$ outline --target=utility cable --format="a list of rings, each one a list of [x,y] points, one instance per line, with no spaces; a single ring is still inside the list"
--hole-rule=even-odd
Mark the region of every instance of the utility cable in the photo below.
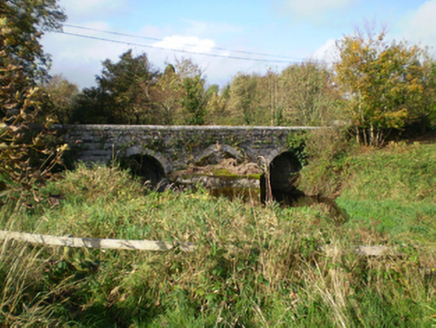
[[[165,41],[162,39],[156,38],[136,35],[116,32],[86,27],[69,24],[63,24],[63,26],[79,29],[85,30],[105,33],[114,35],[131,37],[140,39],[156,41]],[[296,60],[303,60],[294,57],[290,57],[286,56],[272,54],[260,53],[245,51],[228,49],[220,47],[211,47],[211,49],[226,51],[243,54],[250,55],[263,56],[279,58],[285,59]],[[193,46],[198,46],[195,44],[191,44],[187,43],[184,45]]]
[[[128,45],[167,51],[177,52],[197,55],[230,59],[238,60],[251,61],[273,63],[284,63],[288,64],[292,61],[279,60],[272,60],[256,58],[241,57],[233,56],[229,56],[216,54],[195,52],[186,50],[178,49],[172,49],[150,45],[129,42],[103,38],[79,34],[72,33],[61,31],[55,31],[53,32],[72,36],[102,41]],[[293,61],[295,63],[298,61]]]

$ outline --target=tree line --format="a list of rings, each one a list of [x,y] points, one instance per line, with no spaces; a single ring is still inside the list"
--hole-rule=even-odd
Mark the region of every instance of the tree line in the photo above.
[[[117,62],[104,61],[101,73],[96,79],[97,86],[80,90],[61,76],[55,76],[40,86],[51,97],[51,112],[59,123],[106,124],[152,124],[175,125],[191,124],[234,125],[266,125],[327,126],[338,124],[347,126],[358,142],[369,145],[382,145],[391,132],[412,129],[418,133],[435,126],[435,63],[423,48],[403,42],[387,41],[385,31],[380,33],[356,33],[345,37],[337,43],[341,59],[330,67],[309,61],[290,65],[279,72],[269,69],[266,74],[239,73],[232,78],[231,82],[220,90],[219,85],[209,85],[201,68],[189,59],[176,60],[175,64],[168,64],[163,73],[148,60],[146,53],[135,56],[130,50],[121,55]]]
[[[60,123],[103,124],[152,124],[175,125],[191,124],[198,125],[206,124],[223,125],[327,125],[334,118],[337,107],[338,96],[332,86],[331,72],[326,68],[310,62],[292,65],[278,73],[270,69],[266,75],[240,73],[233,77],[231,82],[222,89],[216,84],[209,85],[201,68],[189,59],[176,60],[175,64],[168,64],[163,72],[154,67],[145,54],[134,56],[131,49],[120,56],[119,60],[115,63],[110,60],[104,60],[101,74],[96,78],[97,86],[79,91],[78,87],[61,76],[55,76],[41,86],[49,94],[53,105],[52,112]]]

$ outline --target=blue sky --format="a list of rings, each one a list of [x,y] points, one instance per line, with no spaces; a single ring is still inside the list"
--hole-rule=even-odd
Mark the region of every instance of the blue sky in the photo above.
[[[351,34],[357,28],[363,29],[366,24],[386,27],[390,38],[424,46],[436,47],[436,0],[270,0],[238,0],[204,1],[190,0],[179,1],[171,0],[59,0],[68,17],[66,24],[77,27],[64,26],[64,32],[81,35],[82,37],[56,33],[47,33],[43,38],[42,43],[46,52],[52,55],[51,74],[60,74],[81,87],[95,86],[95,76],[101,73],[101,62],[108,58],[114,61],[124,52],[131,48],[137,54],[145,52],[152,63],[159,68],[164,68],[166,62],[174,63],[176,59],[190,58],[203,69],[209,84],[217,83],[222,86],[231,81],[232,76],[240,72],[249,73],[256,72],[261,74],[270,69],[278,71],[293,63],[309,60],[318,60],[328,63],[334,60],[334,43],[345,35]],[[137,38],[106,33],[100,31],[108,31],[153,39]],[[184,50],[218,57],[176,52],[168,49]],[[97,40],[102,38],[116,41],[120,43]],[[263,56],[259,54],[270,54],[282,57]],[[234,52],[230,50],[244,51],[249,53]],[[430,47],[431,54],[436,51]],[[98,38],[89,39],[83,36]],[[233,57],[245,58],[240,60]]]

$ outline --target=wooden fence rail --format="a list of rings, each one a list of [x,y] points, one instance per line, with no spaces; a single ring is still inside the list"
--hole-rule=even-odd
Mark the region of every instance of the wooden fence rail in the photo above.
[[[103,249],[118,249],[135,250],[158,251],[166,251],[178,246],[183,251],[193,251],[197,248],[193,243],[183,242],[169,242],[161,241],[139,240],[107,239],[91,238],[69,237],[67,236],[63,237],[48,235],[26,233],[20,232],[4,231],[0,230],[0,240],[11,240],[11,239],[41,244],[74,247],[79,247]]]
[[[178,247],[183,251],[188,252],[196,251],[197,247],[194,243],[184,242],[169,242],[161,241],[139,240],[107,239],[71,237],[67,236],[62,237],[58,236],[26,233],[0,230],[0,240],[17,240],[40,244],[59,246],[92,248],[101,249],[118,249],[133,250],[156,251],[166,251]],[[355,246],[354,252],[362,256],[401,256],[402,254],[390,247],[386,246]],[[328,245],[319,247],[327,256],[332,256],[334,249]]]

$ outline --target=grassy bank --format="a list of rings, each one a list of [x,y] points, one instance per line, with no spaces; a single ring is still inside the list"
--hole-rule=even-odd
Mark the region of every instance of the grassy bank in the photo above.
[[[113,168],[80,166],[74,172],[66,172],[64,178],[50,183],[26,205],[8,204],[1,208],[1,229],[83,237],[142,239],[196,242],[199,250],[192,253],[184,253],[177,249],[165,252],[106,251],[30,245],[16,242],[2,243],[0,251],[0,323],[6,326],[44,326],[52,325],[86,327],[269,327],[430,327],[436,324],[436,229],[435,216],[436,145],[395,145],[383,150],[370,150],[341,158],[332,163],[337,169],[329,183],[340,186],[340,196],[336,201],[348,214],[350,220],[339,225],[328,206],[322,203],[285,209],[277,205],[262,207],[239,201],[211,197],[204,189],[194,193],[156,192],[144,191],[139,182],[131,179],[128,173]],[[357,256],[353,251],[354,245],[393,245],[403,252],[403,257],[370,258]],[[321,249],[321,245],[330,245],[328,254]]]

